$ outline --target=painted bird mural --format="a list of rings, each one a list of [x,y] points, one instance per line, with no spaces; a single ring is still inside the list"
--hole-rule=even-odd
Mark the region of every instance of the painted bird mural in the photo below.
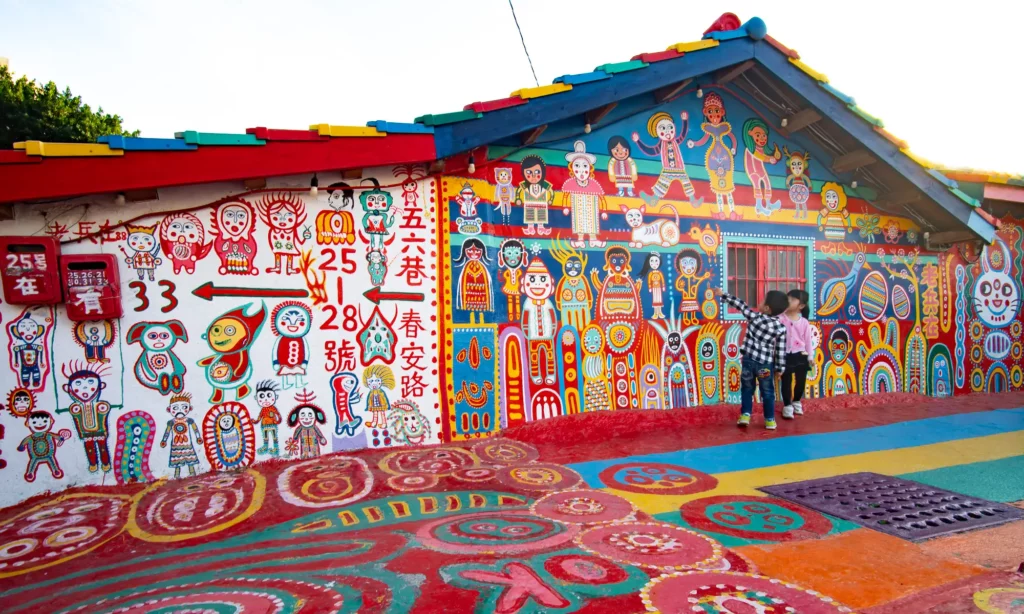
[[[828,279],[821,286],[819,305],[817,313],[820,316],[828,316],[840,310],[845,303],[848,291],[853,288],[862,269],[871,269],[871,265],[867,263],[864,252],[858,252],[853,263],[845,274],[841,271],[842,265],[838,264],[834,260],[830,260],[824,267],[828,270]]]

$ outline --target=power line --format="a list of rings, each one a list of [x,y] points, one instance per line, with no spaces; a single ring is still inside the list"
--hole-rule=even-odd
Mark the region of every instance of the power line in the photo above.
[[[509,5],[512,12],[513,18],[523,46],[524,51],[528,60],[536,85],[539,87],[539,82],[531,59],[520,27],[516,16],[514,7],[511,0],[509,0]]]

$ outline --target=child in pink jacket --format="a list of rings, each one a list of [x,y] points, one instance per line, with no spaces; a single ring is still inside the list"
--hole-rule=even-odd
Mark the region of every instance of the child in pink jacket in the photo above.
[[[803,415],[801,400],[806,388],[806,377],[809,370],[809,360],[814,349],[811,333],[811,326],[807,319],[809,312],[808,304],[809,296],[806,291],[794,289],[788,292],[789,306],[779,318],[787,330],[786,366],[781,378],[782,396],[784,404],[782,415],[783,419],[793,419],[794,414]]]

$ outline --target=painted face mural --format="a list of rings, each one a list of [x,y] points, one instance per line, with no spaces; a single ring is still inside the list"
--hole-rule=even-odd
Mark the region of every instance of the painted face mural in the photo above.
[[[984,325],[993,328],[1003,328],[1014,322],[1020,310],[1021,294],[1020,286],[1011,276],[1012,260],[1004,254],[1005,243],[1000,242],[985,248],[980,259],[983,272],[974,283],[972,295],[974,308],[978,317]]]
[[[545,266],[543,270],[536,270],[532,272],[528,272],[524,281],[524,292],[528,298],[536,300],[543,300],[549,298],[553,293],[553,285],[551,276]],[[540,262],[539,259],[534,259],[534,262]],[[531,263],[531,268],[533,268],[533,263]]]

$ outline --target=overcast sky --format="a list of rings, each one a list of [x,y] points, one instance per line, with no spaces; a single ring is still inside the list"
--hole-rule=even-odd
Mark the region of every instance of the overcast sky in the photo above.
[[[360,1],[107,1],[0,0],[0,53],[16,73],[70,87],[87,102],[123,116],[127,129],[141,129],[143,136],[166,137],[177,131],[243,132],[246,127],[304,128],[313,123],[362,125],[369,120],[411,121],[417,115],[461,110],[466,103],[502,97],[534,83],[506,0]],[[851,96],[922,156],[949,165],[1024,173],[1024,52],[1021,44],[1024,2],[912,2],[865,0],[854,2],[757,2],[734,0],[726,4],[673,1],[619,0],[615,1],[513,0],[541,85],[562,74],[586,72],[603,63],[627,60],[636,53],[661,50],[676,42],[696,40],[723,11],[735,11],[744,21],[755,14],[765,20],[770,34],[799,52],[808,65],[828,75],[833,85]]]

